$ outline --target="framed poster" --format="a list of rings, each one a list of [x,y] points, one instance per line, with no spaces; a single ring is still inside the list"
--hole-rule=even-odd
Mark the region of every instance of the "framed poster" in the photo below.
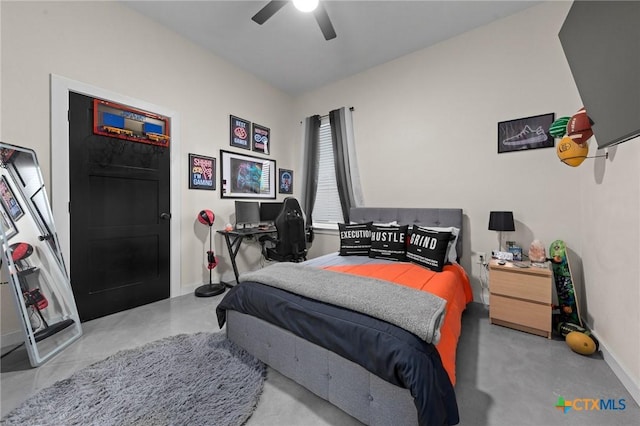
[[[279,193],[284,194],[293,194],[293,171],[286,169],[279,169]]]
[[[243,154],[220,150],[221,168],[221,198],[276,198],[276,164],[275,160],[265,159]]]
[[[251,149],[251,122],[235,116],[230,115],[230,145],[234,147],[241,148],[249,150]]]
[[[18,233],[18,231],[13,221],[5,209],[3,204],[0,207],[0,220],[2,221],[2,225],[7,241]]]
[[[500,122],[498,124],[498,153],[517,151],[540,148],[547,148],[555,146],[555,139],[549,134],[549,129],[554,120],[555,113],[549,113],[540,115]]]
[[[216,185],[215,176],[216,160],[215,158],[189,153],[189,189],[193,189],[216,190]]]
[[[252,150],[258,152],[269,155],[270,137],[270,129],[268,128],[254,123],[252,127]]]
[[[22,208],[15,197],[15,196],[4,175],[0,178],[0,195],[2,204],[5,209],[13,221],[16,221],[25,214]]]

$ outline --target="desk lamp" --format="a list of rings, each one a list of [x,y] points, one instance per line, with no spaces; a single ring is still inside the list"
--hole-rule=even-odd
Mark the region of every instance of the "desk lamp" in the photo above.
[[[511,211],[491,211],[490,214],[488,229],[499,232],[499,251],[503,251],[502,240],[502,232],[506,231],[509,232],[515,231],[515,227],[514,223],[513,214]]]
[[[217,266],[218,262],[212,247],[212,228],[215,218],[215,216],[211,210],[202,210],[198,215],[197,219],[201,223],[209,226],[209,232],[210,248],[207,252],[209,275],[209,283],[198,287],[195,291],[195,296],[200,297],[209,297],[221,294],[227,289],[223,283],[212,283],[212,270]]]

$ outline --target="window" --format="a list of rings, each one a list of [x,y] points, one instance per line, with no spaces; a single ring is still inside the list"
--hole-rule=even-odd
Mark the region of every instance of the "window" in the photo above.
[[[344,222],[339,195],[337,188],[334,157],[332,144],[331,129],[328,116],[321,119],[319,138],[319,159],[318,184],[313,213],[314,226],[335,224]]]

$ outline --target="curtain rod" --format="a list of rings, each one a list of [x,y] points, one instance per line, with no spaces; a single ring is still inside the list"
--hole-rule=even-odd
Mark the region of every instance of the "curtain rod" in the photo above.
[[[319,117],[321,118],[319,119],[323,119],[328,117],[329,115],[330,114],[326,114]],[[350,112],[351,111],[353,111],[356,109],[353,107],[349,107]]]
[[[330,114],[326,114],[318,117],[321,119],[324,119],[328,117],[329,115]],[[350,112],[355,110],[355,107],[349,107]],[[304,121],[300,121],[300,124],[304,123],[302,122]]]

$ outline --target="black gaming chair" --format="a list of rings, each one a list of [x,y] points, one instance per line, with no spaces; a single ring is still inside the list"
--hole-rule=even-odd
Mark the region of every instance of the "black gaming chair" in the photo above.
[[[304,215],[298,201],[292,197],[287,197],[283,202],[283,206],[275,221],[275,226],[277,230],[277,237],[266,235],[259,238],[261,244],[264,257],[268,260],[272,260],[282,262],[298,262],[306,260],[307,252],[307,233],[305,227]]]

